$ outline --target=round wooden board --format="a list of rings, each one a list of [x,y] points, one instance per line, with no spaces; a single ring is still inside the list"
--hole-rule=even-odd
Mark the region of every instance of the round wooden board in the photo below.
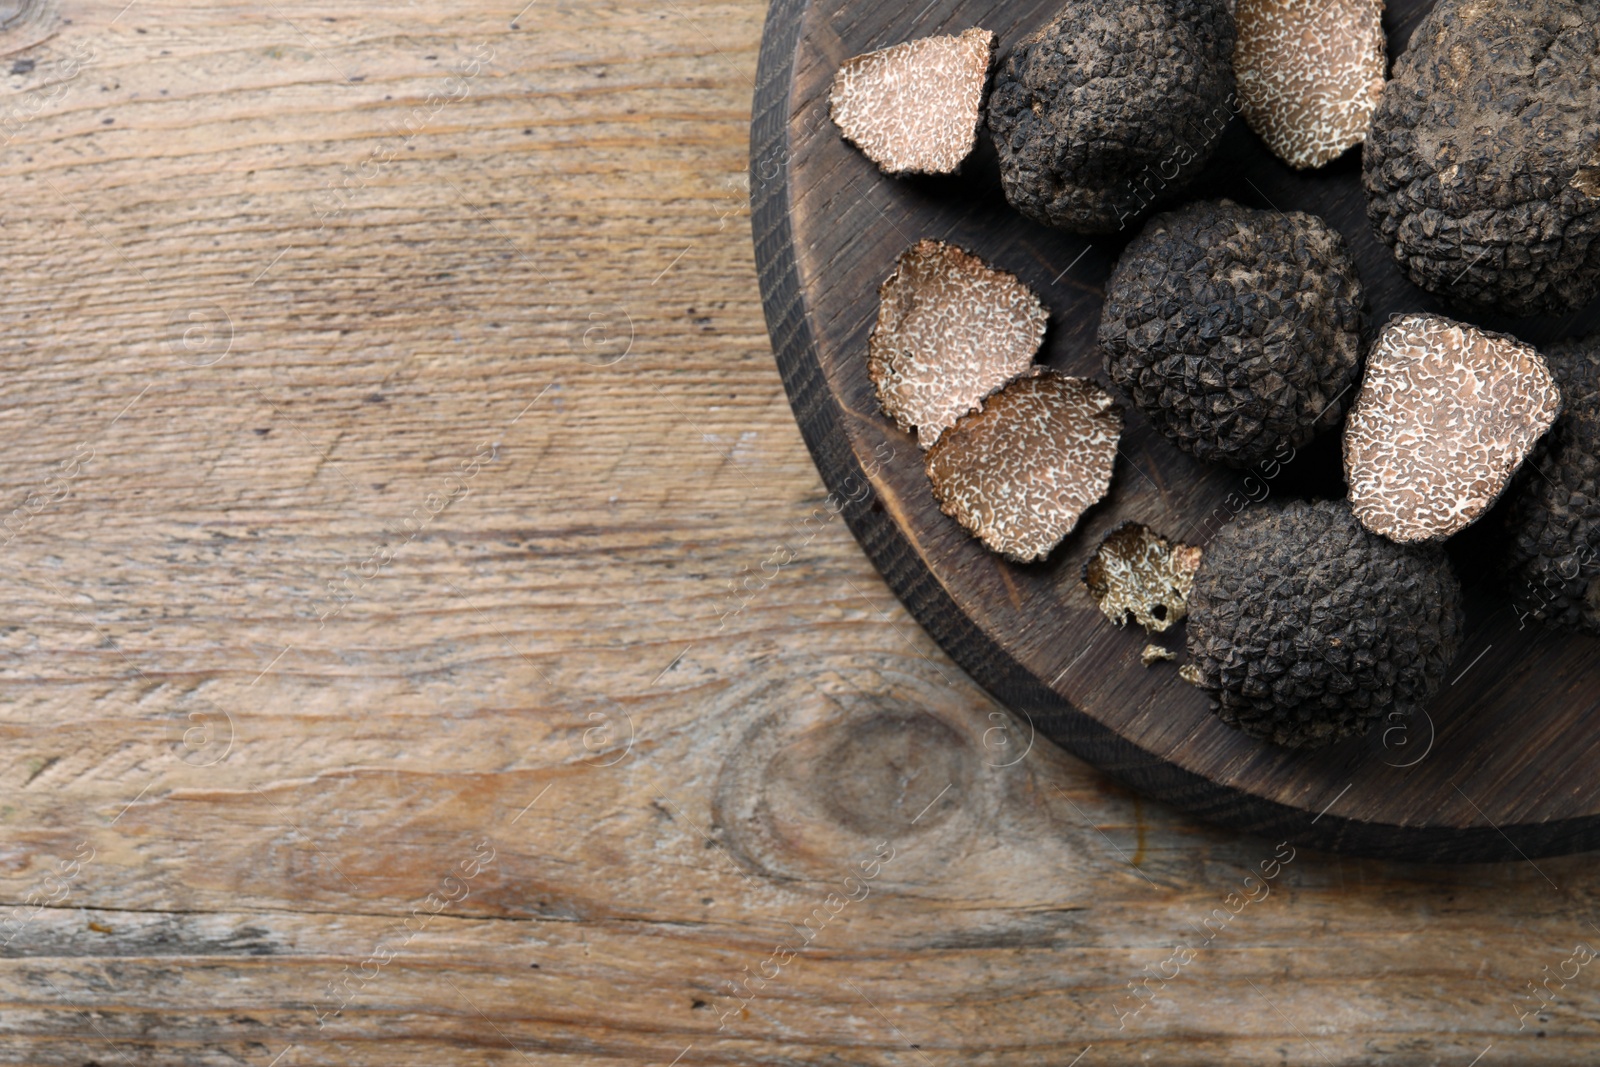
[[[957,662],[1037,731],[1142,792],[1235,828],[1334,850],[1411,860],[1504,860],[1600,847],[1600,641],[1525,627],[1505,595],[1485,580],[1494,515],[1451,546],[1468,588],[1468,626],[1463,651],[1427,716],[1320,752],[1295,754],[1253,741],[1213,718],[1202,693],[1179,679],[1174,662],[1143,667],[1139,655],[1149,640],[1137,626],[1117,630],[1096,610],[1080,580],[1081,566],[1101,537],[1124,519],[1140,520],[1168,536],[1202,546],[1248,498],[1342,494],[1336,440],[1314,444],[1271,479],[1204,466],[1186,457],[1131,411],[1111,494],[1043,565],[1014,566],[988,553],[938,510],[915,443],[879,413],[864,361],[879,286],[900,253],[923,236],[951,241],[1022,277],[1053,314],[1041,362],[1065,372],[1106,381],[1095,339],[1104,282],[1125,239],[1091,241],[1034,225],[1007,208],[987,140],[957,178],[887,179],[840,137],[827,114],[827,86],[839,64],[854,55],[920,36],[981,26],[999,34],[1001,54],[1050,17],[1060,0],[938,0],[925,6],[815,0],[775,0],[769,13],[756,96],[751,175],[756,253],[771,336],[793,409],[834,501],[898,596]],[[1410,286],[1369,227],[1359,184],[1358,149],[1318,172],[1300,175],[1271,157],[1239,118],[1227,130],[1198,194],[1317,214],[1344,233],[1359,262],[1376,324],[1398,310],[1437,310],[1541,344],[1600,326],[1597,306],[1565,321],[1517,321],[1465,316]],[[1393,0],[1384,19],[1393,57],[1430,6],[1425,0]],[[1183,626],[1153,639],[1181,653]]]

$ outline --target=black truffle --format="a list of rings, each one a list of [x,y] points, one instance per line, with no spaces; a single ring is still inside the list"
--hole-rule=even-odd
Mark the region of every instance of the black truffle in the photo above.
[[[1584,340],[1551,347],[1545,352],[1568,404],[1566,411],[1530,457],[1512,490],[1507,515],[1506,583],[1521,618],[1530,617],[1547,624],[1600,635],[1600,332]]]
[[[1581,308],[1600,290],[1600,0],[1441,0],[1415,32],[1381,98],[1363,154],[1363,177],[1371,220],[1416,285],[1468,307],[1496,309],[1519,317]]]
[[[1243,467],[1305,444],[1319,433],[1337,426],[1354,395],[1367,320],[1357,269],[1340,235],[1313,215],[1249,209],[1224,201],[1199,203],[1154,217],[1124,251],[1110,278],[1099,331],[1110,379],[1162,432],[1199,459]]]
[[[1436,691],[1458,650],[1463,621],[1460,585],[1441,549],[1402,547],[1363,529],[1344,502],[1294,503],[1250,509],[1222,530],[1205,550],[1190,600],[1187,644],[1196,683],[1213,695],[1213,711],[1225,722],[1254,737],[1293,749],[1327,745],[1361,732],[1392,711],[1407,714],[1422,708]]]
[[[1214,152],[1223,129],[1238,111],[1232,63],[1236,30],[1223,0],[1076,0],[1041,30],[1021,42],[1003,61],[988,103],[987,120],[999,155],[1005,194],[1014,208],[1037,221],[1083,234],[1108,233],[1128,227],[1153,205],[1170,201],[1188,186]]]

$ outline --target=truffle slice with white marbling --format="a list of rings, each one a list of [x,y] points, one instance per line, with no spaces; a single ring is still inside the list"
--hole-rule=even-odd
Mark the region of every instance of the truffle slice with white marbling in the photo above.
[[[1038,297],[1012,275],[994,269],[958,247],[925,239],[900,256],[896,269],[881,287],[879,315],[868,345],[868,370],[882,408],[905,432],[915,430],[922,448],[929,447],[961,416],[977,410],[985,397],[1028,370],[1043,340],[1048,316]]]
[[[963,417],[926,453],[925,466],[941,509],[994,551],[1019,563],[1043,559],[1076,525],[1083,512],[1100,500],[1109,488],[1123,423],[1122,412],[1111,396],[1093,382],[1046,371],[1016,380],[986,401],[980,412]]]
[[[1383,0],[1238,0],[1235,16],[1239,34],[1233,61],[1241,108],[1248,123],[1276,155],[1298,169],[1321,167],[1365,139],[1385,83],[1386,53],[1382,24]]]
[[[857,56],[845,62],[834,76],[830,93],[831,116],[844,135],[887,174],[953,174],[975,147],[984,94],[995,47],[995,34],[974,28],[957,36],[928,37]]]
[[[1344,463],[1353,512],[1366,528],[1399,543],[1443,541],[1488,512],[1537,441],[1560,415],[1563,398],[1544,360],[1534,348],[1506,335],[1489,333],[1440,316],[1407,313],[1391,319],[1368,358],[1365,378],[1344,430]]]
[[[1173,543],[1139,522],[1125,522],[1110,532],[1083,569],[1083,579],[1092,597],[1110,620],[1121,628],[1131,615],[1148,633],[1164,632],[1186,615],[1188,599],[1201,558],[1200,548]]]

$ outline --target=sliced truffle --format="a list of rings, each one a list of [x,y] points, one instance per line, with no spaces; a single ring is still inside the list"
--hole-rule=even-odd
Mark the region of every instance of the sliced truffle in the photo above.
[[[1381,22],[1384,0],[1238,0],[1235,15],[1238,33],[1234,64],[1241,110],[1249,124],[1277,156],[1298,169],[1320,167],[1364,140],[1385,82],[1386,48]]]
[[[1359,373],[1366,318],[1363,292],[1355,265],[1342,237],[1314,215],[1251,209],[1225,201],[1198,203],[1154,217],[1124,251],[1109,280],[1099,330],[1110,380],[1169,438],[1199,459],[1245,467],[1300,446],[1339,424]]]
[[[1458,651],[1464,621],[1460,585],[1442,549],[1400,546],[1364,530],[1344,502],[1296,503],[1247,509],[1206,547],[1190,600],[1187,645],[1196,684],[1213,696],[1212,710],[1226,723],[1273,744],[1294,748],[1324,746],[1361,732],[1393,710],[1405,714],[1425,708]]]
[[[1108,534],[1092,558],[1083,565],[1083,580],[1103,613],[1117,626],[1124,626],[1130,614],[1148,633],[1164,632],[1185,616],[1187,600],[1202,553],[1199,548],[1169,542],[1144,524],[1126,521]]]
[[[845,136],[887,174],[953,174],[974,148],[995,42],[995,34],[976,28],[956,36],[934,36],[904,43],[849,59],[834,76],[830,94],[831,116]]]
[[[1367,528],[1398,542],[1442,541],[1477,520],[1494,504],[1517,469],[1560,412],[1563,398],[1544,360],[1535,349],[1507,335],[1490,333],[1438,316],[1409,314],[1392,317],[1368,357],[1365,378],[1344,430],[1344,466],[1354,513]]]
[[[1582,307],[1600,293],[1600,196],[1595,195],[1595,162],[1600,146],[1600,3],[1595,0],[1439,0],[1414,34],[1383,93],[1363,154],[1363,177],[1371,220],[1415,285],[1461,304],[1523,316],[1557,313]]]
[[[1153,205],[1172,201],[1193,182],[1217,148],[1222,132],[1236,113],[1233,70],[1234,26],[1223,0],[1076,0],[1044,27],[1017,45],[998,68],[986,119],[998,151],[1005,196],[1017,210],[1036,221],[1084,234],[1109,233],[1129,227]]]
[[[960,416],[976,410],[983,399],[1028,369],[1044,337],[1048,315],[1037,296],[1013,276],[992,268],[961,248],[925,239],[900,256],[896,269],[881,287],[879,315],[869,341],[868,370],[882,408],[903,431],[916,430],[921,447],[928,448]]]
[[[1551,347],[1546,354],[1566,399],[1566,409],[1526,463],[1509,495],[1505,568],[1508,590],[1520,615],[1554,626],[1600,635],[1600,332],[1584,340]]]
[[[1157,644],[1148,644],[1141,654],[1141,661],[1147,668],[1158,662],[1167,661],[1174,661],[1178,658],[1176,653]]]
[[[1600,144],[1597,144],[1589,159],[1584,162],[1575,174],[1570,186],[1589,197],[1600,199]]]
[[[1121,410],[1104,390],[1091,381],[1043,372],[1015,381],[985,401],[980,412],[962,417],[927,453],[924,464],[941,508],[992,550],[1020,563],[1043,559],[1075,527],[1082,513],[1102,498],[1109,487],[1123,423]]]

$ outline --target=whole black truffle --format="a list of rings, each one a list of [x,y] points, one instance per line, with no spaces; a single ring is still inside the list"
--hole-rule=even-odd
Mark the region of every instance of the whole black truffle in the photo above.
[[[1256,738],[1291,748],[1322,746],[1361,732],[1392,711],[1407,714],[1422,708],[1437,690],[1458,648],[1463,621],[1460,584],[1441,550],[1400,546],[1363,529],[1344,502],[1296,503],[1250,509],[1222,530],[1204,552],[1189,603],[1188,649],[1199,685],[1213,695],[1213,711],[1225,722]]]
[[[1049,24],[1017,45],[1001,64],[988,105],[987,122],[999,154],[1004,192],[1014,208],[1036,221],[1085,234],[1113,232],[1128,227],[1153,205],[1170,201],[1192,182],[1215,150],[1222,131],[1238,110],[1232,63],[1236,30],[1223,0],[1076,0]]]
[[[1361,281],[1342,237],[1314,215],[1251,209],[1226,201],[1198,203],[1153,217],[1123,253],[1108,282],[1099,335],[1110,379],[1161,431],[1197,458],[1243,467],[1303,445],[1319,433],[1338,426],[1354,395],[1367,323]]]
[[[1514,484],[1507,513],[1506,583],[1520,617],[1600,636],[1600,332],[1584,340],[1549,348],[1545,354],[1566,398],[1567,410],[1537,447]]]
[[[1413,35],[1382,95],[1363,154],[1363,177],[1372,222],[1416,285],[1464,305],[1523,316],[1581,308],[1600,290],[1600,0],[1440,0]]]

